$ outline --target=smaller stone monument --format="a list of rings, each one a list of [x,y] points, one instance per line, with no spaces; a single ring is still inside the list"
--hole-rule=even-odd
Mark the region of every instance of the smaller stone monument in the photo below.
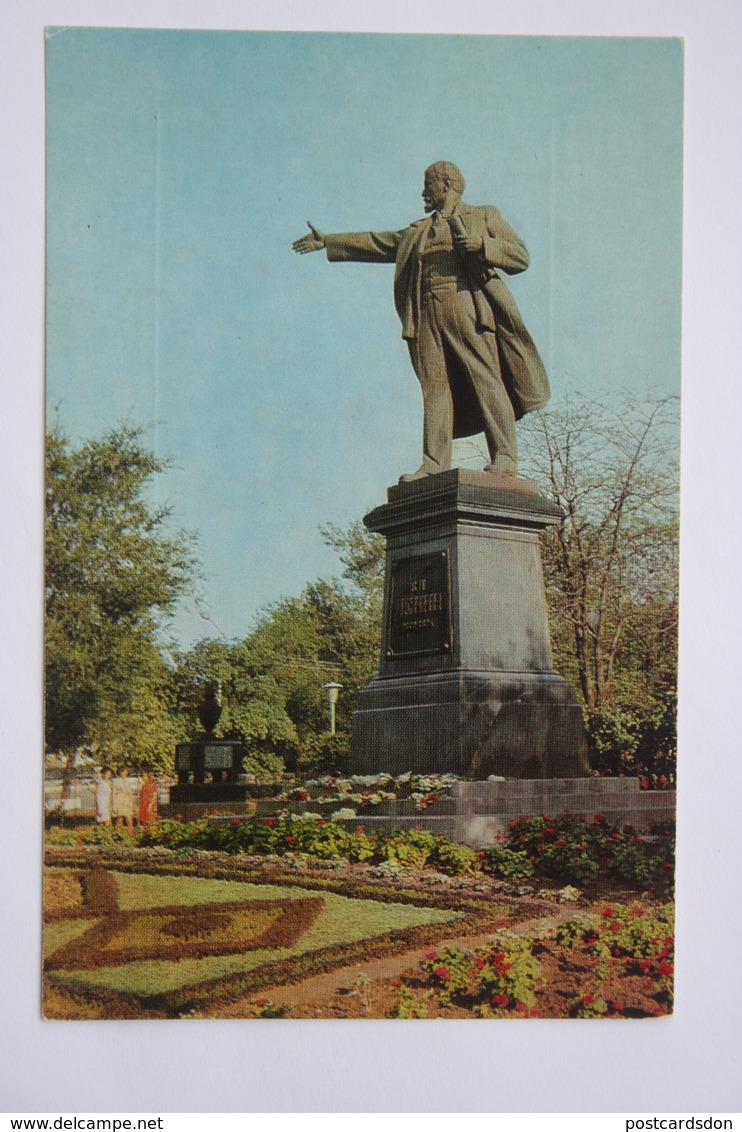
[[[176,769],[178,784],[170,788],[170,806],[198,805],[218,805],[220,809],[232,808],[234,804],[244,805],[248,795],[247,785],[239,781],[245,750],[237,740],[215,738],[214,731],[222,711],[214,685],[208,687],[198,712],[203,734],[193,740],[176,745]]]

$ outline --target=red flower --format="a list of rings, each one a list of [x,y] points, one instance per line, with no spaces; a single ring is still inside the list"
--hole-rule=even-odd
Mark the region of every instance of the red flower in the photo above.
[[[657,966],[657,971],[660,976],[667,977],[673,975],[674,971],[674,964],[667,962],[662,962]]]
[[[430,961],[437,959],[437,953],[436,951],[432,951],[428,953],[427,952],[426,959]]]
[[[674,869],[672,864],[668,862],[669,863],[664,863],[663,868],[666,870],[670,870]]]
[[[617,832],[614,832],[610,834],[610,839],[617,840],[621,839],[621,834]]]
[[[555,843],[555,845],[560,847],[565,845],[566,843],[567,842],[563,839],[558,839]]]
[[[541,1013],[539,1009],[533,1006],[528,1013],[528,1016],[534,1018],[540,1018],[542,1017]]]
[[[492,1004],[496,1006],[502,1006],[507,1005],[509,999],[507,995],[503,994],[495,994],[492,999]]]
[[[611,1004],[615,1013],[623,1013],[624,1007],[623,1005],[615,1002]]]
[[[515,1006],[516,1011],[523,1012],[527,1012],[528,1008],[525,1004],[521,1002],[517,1002]]]
[[[614,932],[619,932],[623,926],[622,922],[616,921],[609,924],[609,929]]]
[[[607,907],[602,910],[602,917],[605,919],[610,919],[614,914],[613,908]]]
[[[265,823],[267,827],[274,827],[276,823],[274,819],[267,819]]]
[[[476,968],[480,970],[484,967],[485,963],[485,961],[481,956],[477,958],[476,963]]]
[[[601,824],[605,822],[607,817],[602,813],[596,813],[594,816],[594,824]]]
[[[592,1006],[595,1000],[593,994],[582,995],[582,1000],[584,1004],[588,1006]]]
[[[445,965],[440,965],[442,966],[437,966],[434,970],[434,975],[441,979],[448,980],[450,977],[450,973],[448,969]]]
[[[652,965],[650,959],[643,959],[639,961],[639,966],[641,970],[646,971],[650,969]]]
[[[547,834],[553,835],[555,833],[555,829],[551,827],[547,827],[544,832]]]

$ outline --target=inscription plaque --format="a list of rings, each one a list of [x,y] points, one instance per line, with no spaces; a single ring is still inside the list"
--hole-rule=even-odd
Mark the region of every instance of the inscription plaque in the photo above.
[[[206,746],[204,750],[204,768],[207,770],[230,770],[232,766],[233,747],[211,746]]]
[[[437,653],[450,653],[452,648],[451,589],[448,550],[430,554],[399,559],[392,564],[387,629],[387,658]]]
[[[191,769],[191,744],[180,744],[176,746],[176,771],[187,771]]]

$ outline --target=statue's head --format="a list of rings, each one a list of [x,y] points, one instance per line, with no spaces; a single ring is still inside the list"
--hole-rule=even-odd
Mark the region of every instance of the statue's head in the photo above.
[[[465,181],[461,172],[455,164],[445,161],[438,161],[429,166],[425,171],[423,195],[426,211],[434,211],[441,208],[449,191],[460,197],[465,188]]]

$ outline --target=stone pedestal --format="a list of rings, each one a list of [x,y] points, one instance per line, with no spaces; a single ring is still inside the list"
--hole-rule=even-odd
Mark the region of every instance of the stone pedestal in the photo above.
[[[170,806],[180,810],[187,805],[217,806],[222,807],[226,804],[244,804],[248,797],[248,786],[238,782],[245,750],[237,741],[217,739],[208,732],[202,738],[176,745],[176,771],[179,782],[168,790]]]
[[[571,686],[553,671],[539,545],[539,532],[560,520],[559,508],[539,495],[537,486],[529,481],[457,469],[388,489],[388,502],[365,517],[366,526],[387,536],[387,555],[380,674],[360,693],[353,717],[352,746],[354,766],[360,771],[450,772],[482,780],[492,773],[509,778],[585,777],[589,772],[582,712]]]

